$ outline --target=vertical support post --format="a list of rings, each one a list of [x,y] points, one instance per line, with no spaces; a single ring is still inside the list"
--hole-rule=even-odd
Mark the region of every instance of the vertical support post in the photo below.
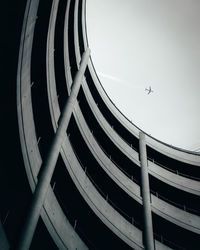
[[[152,223],[152,218],[150,200],[150,194],[149,179],[148,175],[147,156],[146,149],[145,136],[143,132],[139,132],[139,150],[140,154],[141,174],[141,185],[142,191],[143,205],[143,209],[144,229],[144,241],[145,249],[150,250],[154,250],[153,228]]]
[[[67,100],[60,118],[60,122],[57,130],[54,137],[49,151],[46,159],[42,168],[40,177],[38,181],[34,192],[32,201],[30,209],[23,230],[19,243],[18,248],[20,250],[25,250],[29,249],[33,236],[40,214],[41,209],[43,205],[50,183],[60,151],[67,128],[73,109],[82,80],[86,67],[88,63],[90,53],[90,49],[88,47],[82,57],[79,70],[77,72],[72,86],[70,95]]]

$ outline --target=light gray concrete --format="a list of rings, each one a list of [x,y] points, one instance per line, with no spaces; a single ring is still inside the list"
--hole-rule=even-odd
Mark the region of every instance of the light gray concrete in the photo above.
[[[154,244],[153,231],[152,218],[151,211],[150,196],[150,192],[149,179],[148,175],[149,175],[148,171],[147,160],[146,146],[145,141],[145,137],[144,133],[140,132],[139,135],[139,149],[140,153],[141,171],[141,183],[143,207],[143,211],[144,229],[144,241],[145,249],[150,250],[154,250]]]
[[[33,37],[37,14],[37,10],[39,2],[39,0],[34,1],[30,0],[27,2],[22,29],[18,60],[17,83],[17,108],[18,116],[19,132],[22,151],[26,170],[28,179],[33,190],[34,188],[34,178],[33,176],[37,175],[42,162],[38,148],[36,135],[33,114],[31,96],[31,81],[30,77],[31,73],[30,71],[31,67],[31,57]],[[32,170],[30,172],[29,166]]]
[[[146,143],[157,151],[171,158],[196,166],[198,169],[200,166],[200,154],[198,153],[193,152],[185,150],[179,150],[173,147],[164,144],[154,139],[149,136],[147,136],[146,141]]]
[[[81,58],[80,52],[79,41],[78,25],[78,10],[79,0],[75,0],[75,4],[74,19],[74,41],[75,53],[77,65],[79,65]]]
[[[122,152],[132,161],[137,165],[140,166],[139,158],[139,154],[133,149],[131,147],[122,137],[121,138],[117,132],[116,132],[114,126],[113,128],[111,123],[110,125],[99,109],[98,106],[94,100],[88,87],[87,83],[84,83],[82,86],[86,99],[97,121],[104,131],[105,133]]]
[[[57,123],[60,116],[60,110],[59,106],[58,101],[56,86],[55,74],[54,55],[55,50],[54,46],[55,28],[55,27],[57,15],[59,0],[54,0],[52,6],[51,14],[50,16],[48,32],[47,39],[46,60],[47,81],[47,87],[48,95],[49,107],[51,116],[52,124],[55,132],[57,129],[58,125]]]
[[[58,248],[61,250],[65,250],[68,249],[73,250],[75,249],[80,250],[84,250],[88,249],[84,242],[80,239],[73,227],[68,220],[65,215],[57,200],[57,199],[53,192],[52,188],[49,188],[47,192],[46,199],[45,199],[43,207],[41,211],[41,216],[49,232],[56,243]]]
[[[63,150],[62,155],[67,169],[74,183],[82,196],[87,203],[94,212],[105,225],[111,230],[120,238],[130,246],[135,249],[143,249],[142,238],[142,232],[130,223],[111,206],[101,195],[89,179],[80,165],[74,153],[68,138],[66,138],[63,144]]]
[[[78,104],[78,102],[75,106],[74,112],[74,116],[77,124],[79,128],[81,134],[90,151],[95,158],[96,160],[109,177],[127,193],[135,200],[141,204],[142,204],[142,201],[140,195],[140,187],[123,173],[112,161],[109,157],[109,156],[105,154],[100,146],[97,141],[96,141],[85,120]]]
[[[173,223],[183,228],[192,232],[200,235],[200,216],[193,214],[178,208],[177,207],[166,202],[159,198],[154,195],[151,195],[152,203],[151,202],[152,211],[159,216],[160,216]]]
[[[182,176],[174,173],[163,168],[156,164],[151,161],[148,160],[149,173],[153,176],[162,181],[170,185],[186,192],[200,196],[200,182]]]
[[[69,13],[70,3],[72,1],[67,1],[66,12],[65,12],[64,29],[64,48],[64,52],[63,50],[64,56],[64,66],[66,82],[68,93],[69,94],[70,94],[70,90],[72,83],[72,77],[70,68],[69,53],[69,46],[68,42],[69,36],[72,34],[68,34],[69,17]],[[87,48],[86,46],[85,49]]]
[[[83,38],[84,48],[86,48],[90,45],[88,45],[87,36],[86,21],[86,0],[82,0],[82,28]]]
[[[104,153],[102,149],[98,143],[95,139],[92,132],[90,131],[86,122],[82,114],[77,102],[74,108],[74,116],[78,126],[81,134],[89,149],[99,164],[102,168],[113,181],[121,188],[132,198],[141,204],[142,204],[142,200],[140,194],[140,186],[131,180],[131,178],[126,176],[112,161],[109,156]],[[152,194],[151,195],[151,208],[153,212],[162,217],[181,227],[196,233],[200,234],[200,217],[196,215],[187,212],[167,202],[166,202]]]
[[[28,1],[24,18],[21,39],[18,64],[17,83],[17,105],[19,129],[20,138],[25,167],[27,175],[32,190],[34,192],[37,181],[37,177],[42,161],[39,151],[35,129],[32,107],[31,94],[30,65],[31,60],[32,44],[35,24],[37,20],[37,9],[39,1]],[[42,218],[57,246],[61,249],[87,249],[87,248],[72,227],[64,214],[53,193],[50,188],[47,194],[41,213]],[[47,53],[47,58],[52,59],[51,49],[53,49],[52,40],[52,34],[54,29],[53,24],[55,20],[56,11],[56,4],[58,4],[58,0],[54,0],[51,13],[49,29],[50,29],[49,36],[49,41]],[[50,72],[53,65],[53,61],[48,65]],[[68,0],[68,7],[70,3]]]
[[[111,230],[120,238],[130,246],[134,249],[144,249],[142,241],[142,233],[140,230],[130,223],[121,215],[103,198],[95,187],[89,179],[80,165],[74,153],[68,138],[65,138],[63,145],[62,156],[65,163],[67,169],[74,183],[82,196],[87,203],[94,212],[110,230]],[[156,240],[155,242],[156,249],[171,249]]]
[[[86,245],[83,242],[78,236],[74,229],[71,225],[67,219],[60,206],[50,186],[48,190],[41,212],[41,216],[49,232],[56,243],[59,249],[87,249]],[[55,132],[56,132],[58,125],[57,123],[60,116],[60,108],[59,108],[57,92],[56,87],[55,73],[54,56],[55,49],[54,48],[55,26],[56,22],[59,0],[54,0],[52,6],[50,18],[49,25],[47,40],[46,66],[47,72],[47,84],[48,96],[51,118],[53,127]],[[70,1],[68,1],[69,6]]]
[[[20,137],[26,139],[21,139],[23,146],[23,153],[25,161],[26,168],[28,173],[28,177],[33,191],[37,174],[39,170],[41,164],[41,160],[38,149],[37,142],[37,137],[36,139],[32,112],[32,106],[30,94],[30,88],[31,84],[30,79],[30,59],[32,43],[32,37],[34,29],[34,21],[36,16],[34,13],[31,17],[30,24],[28,20],[28,27],[22,40],[20,52],[21,54],[20,58],[23,58],[22,63],[19,67],[19,72],[23,72],[18,74],[18,81],[25,83],[25,84],[19,87],[20,91],[18,104],[18,112],[23,113],[23,117],[19,118],[20,128]],[[48,222],[44,223],[53,229],[55,232],[54,226],[58,228],[58,233],[57,238],[61,237],[64,241],[65,239],[65,231],[68,224],[63,220],[64,216],[58,216],[62,214],[59,206],[59,210],[57,207],[53,201],[52,196],[51,197],[50,201],[48,197],[46,200],[44,205],[45,209],[42,209],[41,213],[43,218]],[[156,249],[161,249],[166,247],[158,242],[156,245]],[[54,220],[49,220],[48,216],[53,214]],[[73,244],[69,246],[70,250],[75,248]],[[53,45],[50,45],[49,50],[50,54]],[[73,243],[77,240],[72,235]],[[59,223],[63,222],[63,226],[59,227]],[[64,53],[65,57],[68,58],[68,53]],[[24,47],[26,51],[22,57]],[[33,3],[37,5],[37,1],[32,1]],[[51,56],[49,56],[49,60],[53,60]],[[66,67],[67,71],[70,71],[70,68]],[[58,211],[58,213],[55,217],[55,211]],[[69,6],[70,1],[68,1],[67,6]],[[48,68],[51,70],[52,65]],[[67,23],[65,26],[67,31]],[[76,249],[84,249],[79,247]],[[122,228],[122,231],[127,229]],[[66,10],[66,17],[68,15]],[[136,136],[137,135],[138,131],[136,131]],[[66,247],[68,246],[65,241]],[[53,94],[54,90],[51,90]],[[48,205],[46,202],[50,202]],[[131,126],[129,124],[127,127]],[[24,37],[26,38],[24,41]],[[49,196],[47,193],[47,197]],[[54,111],[51,112],[54,113]]]
[[[67,100],[62,115],[61,113],[60,123],[52,143],[45,163],[35,190],[34,192],[30,210],[27,217],[19,245],[19,249],[28,249],[31,243],[32,239],[38,220],[42,206],[44,202],[45,198],[50,182],[56,163],[63,141],[64,136],[63,136],[66,131],[76,99],[87,64],[90,52],[88,48],[82,58],[81,64],[79,70],[76,75],[73,83],[70,96]]]

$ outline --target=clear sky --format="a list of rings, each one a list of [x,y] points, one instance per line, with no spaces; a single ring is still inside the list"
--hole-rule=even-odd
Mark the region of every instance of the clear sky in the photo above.
[[[109,96],[119,109],[135,124],[149,134],[156,138],[172,145],[192,150],[200,146],[200,56],[200,0],[87,0],[87,26],[89,45],[91,49],[91,54],[93,62],[101,82]],[[144,88],[151,86],[154,92],[148,95]]]

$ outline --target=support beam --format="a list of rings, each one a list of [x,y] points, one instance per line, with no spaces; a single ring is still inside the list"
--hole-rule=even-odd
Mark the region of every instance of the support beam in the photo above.
[[[148,175],[147,156],[146,149],[145,136],[143,132],[139,132],[139,150],[140,154],[141,174],[141,186],[142,190],[143,208],[144,230],[144,241],[145,249],[150,250],[154,250],[153,227],[152,224],[151,203],[150,205],[150,194],[149,179]]]
[[[45,162],[42,168],[40,177],[37,184],[34,192],[30,210],[27,217],[19,243],[18,248],[20,250],[25,250],[29,249],[35,230],[40,214],[41,209],[45,200],[46,194],[48,190],[50,183],[60,151],[67,128],[73,109],[84,74],[86,67],[88,63],[90,52],[89,47],[83,54],[79,69],[72,84],[71,93],[67,100],[64,108],[60,118],[59,125],[54,137],[49,151]]]

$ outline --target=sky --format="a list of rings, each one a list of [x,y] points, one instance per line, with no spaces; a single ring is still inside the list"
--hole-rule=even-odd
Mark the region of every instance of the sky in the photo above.
[[[99,78],[108,95],[118,108],[137,126],[152,136],[171,145],[190,150],[194,150],[200,146],[200,118],[199,114],[200,100],[200,17],[200,0],[100,0],[86,0],[86,14],[88,38],[92,59]],[[150,86],[154,92],[149,94],[144,90]]]

